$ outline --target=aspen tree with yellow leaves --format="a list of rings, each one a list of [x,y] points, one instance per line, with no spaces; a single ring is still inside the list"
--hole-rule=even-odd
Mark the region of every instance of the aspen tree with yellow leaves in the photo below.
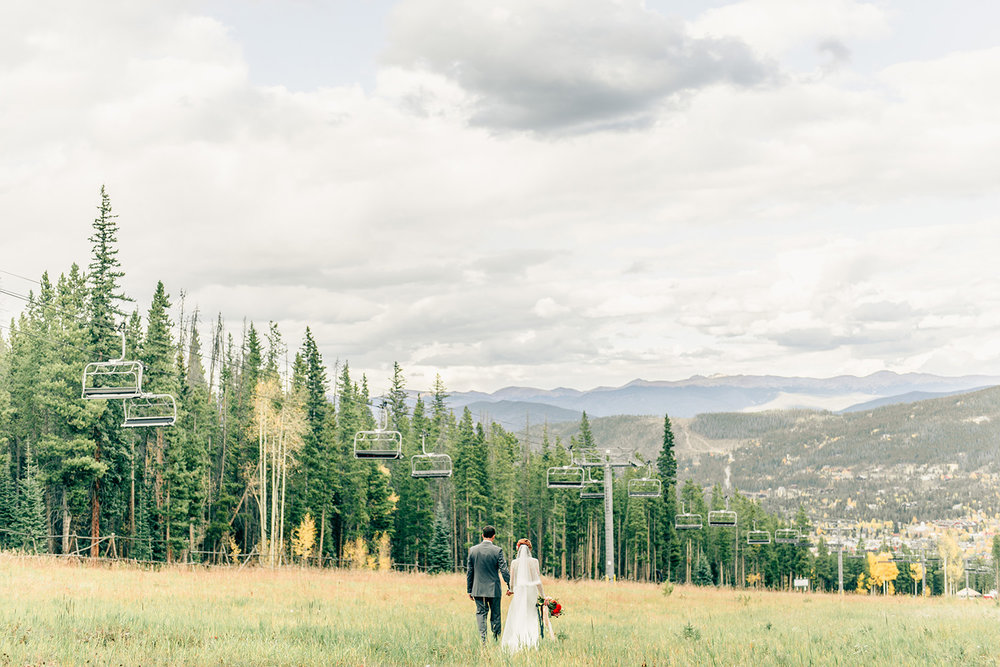
[[[280,565],[284,555],[284,526],[287,474],[290,463],[301,448],[306,427],[306,421],[300,393],[292,391],[284,392],[276,375],[271,375],[259,380],[254,397],[254,425],[257,432],[258,446],[257,486],[255,493],[258,503],[261,532],[260,559],[271,566]]]
[[[302,564],[306,564],[313,551],[316,540],[316,526],[311,514],[307,512],[298,526],[293,530],[292,534],[291,549],[293,556],[297,557]]]
[[[961,549],[958,544],[957,537],[954,530],[948,530],[940,536],[938,543],[938,551],[941,558],[945,579],[943,592],[946,596],[958,590],[957,586],[964,574],[964,566]]]
[[[869,575],[865,583],[867,590],[872,591],[881,588],[883,595],[894,595],[894,582],[899,573],[896,563],[892,561],[892,554],[885,552],[877,554],[869,553],[866,556]]]

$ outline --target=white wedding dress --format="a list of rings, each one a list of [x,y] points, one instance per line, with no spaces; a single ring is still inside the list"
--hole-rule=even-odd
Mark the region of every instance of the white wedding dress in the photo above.
[[[507,618],[500,643],[502,648],[512,653],[527,647],[537,647],[541,634],[537,606],[537,598],[544,595],[541,584],[538,560],[530,556],[530,551],[526,544],[519,548],[517,555],[510,568],[511,579],[510,584],[513,595],[507,614]],[[548,608],[543,608],[543,621],[545,625],[545,635],[547,639],[554,638],[548,614]]]

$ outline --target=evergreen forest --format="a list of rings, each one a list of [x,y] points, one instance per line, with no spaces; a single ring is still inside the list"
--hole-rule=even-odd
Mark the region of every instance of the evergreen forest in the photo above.
[[[118,220],[102,187],[97,216],[90,228],[91,255],[85,267],[75,264],[58,274],[41,273],[36,288],[23,295],[24,309],[0,331],[0,540],[2,548],[77,557],[129,559],[142,562],[251,563],[453,571],[463,569],[467,547],[479,541],[484,524],[497,526],[497,542],[509,553],[516,538],[529,537],[546,575],[570,578],[604,578],[604,504],[546,484],[547,469],[571,463],[571,452],[597,448],[585,413],[574,436],[521,437],[496,423],[478,423],[468,409],[456,414],[447,407],[448,389],[439,374],[430,392],[413,397],[400,364],[377,383],[390,387],[384,396],[371,396],[368,377],[352,374],[349,361],[328,366],[311,331],[284,332],[273,322],[227,330],[221,313],[206,321],[160,282],[152,286],[149,310],[140,312],[122,288],[123,264],[118,255]],[[625,468],[613,482],[617,578],[790,588],[793,577],[812,577],[815,587],[836,587],[836,557],[821,543],[815,555],[807,542],[748,545],[746,529],[812,531],[803,507],[787,523],[737,492],[726,498],[719,484],[708,492],[690,480],[679,484],[670,417],[664,416],[661,448],[649,467]],[[120,358],[124,331],[124,358],[142,361],[144,389],[176,398],[176,422],[170,426],[124,428],[122,401],[81,399],[81,375],[87,363]],[[382,427],[401,433],[402,458],[390,461],[357,459],[354,454],[355,433]],[[728,508],[739,513],[739,528],[675,529],[680,500],[687,515]],[[423,450],[451,456],[452,476],[432,479],[412,478],[410,461]],[[662,483],[661,497],[629,497],[627,483],[651,470]],[[853,560],[847,566],[853,590],[867,563]]]

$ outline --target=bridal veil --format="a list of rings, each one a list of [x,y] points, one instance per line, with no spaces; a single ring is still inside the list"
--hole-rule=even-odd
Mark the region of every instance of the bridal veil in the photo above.
[[[540,637],[539,617],[536,605],[538,597],[543,594],[538,563],[531,555],[527,545],[520,545],[517,556],[511,567],[511,586],[513,594],[501,640],[501,646],[510,652],[514,652],[526,647],[536,646]],[[547,609],[543,609],[543,615],[547,636],[552,636],[548,618]]]

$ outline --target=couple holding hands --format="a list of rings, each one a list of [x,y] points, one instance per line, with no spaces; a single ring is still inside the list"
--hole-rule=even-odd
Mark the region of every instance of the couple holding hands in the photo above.
[[[544,632],[547,637],[554,638],[549,620],[548,609],[544,604],[539,611],[535,604],[538,598],[544,595],[541,582],[538,560],[531,556],[531,542],[527,539],[518,540],[516,548],[517,554],[509,569],[501,547],[494,544],[495,528],[489,525],[482,528],[483,541],[469,549],[467,565],[467,590],[469,597],[476,602],[476,619],[482,642],[486,643],[487,621],[488,614],[493,635],[504,649],[514,652],[524,648],[537,646],[544,626]],[[512,596],[506,624],[501,631],[501,575],[508,586],[507,596]]]

